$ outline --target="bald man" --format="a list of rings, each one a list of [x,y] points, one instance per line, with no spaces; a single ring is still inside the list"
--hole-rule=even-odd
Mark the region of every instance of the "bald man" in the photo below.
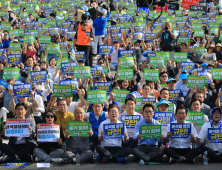
[[[70,132],[68,130],[68,124],[65,129],[65,138],[67,138],[66,142],[67,144],[67,150],[64,154],[65,159],[62,162],[62,164],[68,164],[75,163],[76,161],[76,154],[79,153],[80,157],[80,163],[85,162],[89,160],[93,160],[93,152],[90,150],[89,145],[89,138],[87,137],[69,136],[70,134]],[[73,122],[84,122],[84,109],[83,109],[79,107],[75,109],[74,113],[75,119]],[[90,126],[90,129],[88,133],[90,137],[91,135],[92,137],[93,133]]]

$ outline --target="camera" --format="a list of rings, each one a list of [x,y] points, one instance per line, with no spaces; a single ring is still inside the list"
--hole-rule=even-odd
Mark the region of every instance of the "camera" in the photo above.
[[[165,26],[165,27],[166,32],[169,28],[169,26]]]

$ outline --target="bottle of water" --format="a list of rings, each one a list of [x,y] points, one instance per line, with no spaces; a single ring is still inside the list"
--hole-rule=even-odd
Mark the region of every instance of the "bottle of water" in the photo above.
[[[208,165],[208,160],[207,151],[205,151],[203,157],[204,161],[204,165]]]
[[[141,159],[140,158],[139,163],[140,165],[144,165],[144,161]]]
[[[76,155],[76,165],[79,166],[80,166],[80,157],[78,152]]]
[[[62,149],[63,149],[65,153],[66,151],[66,144],[65,141],[62,145]]]
[[[93,159],[96,160],[97,158],[97,152],[95,147],[93,154]]]

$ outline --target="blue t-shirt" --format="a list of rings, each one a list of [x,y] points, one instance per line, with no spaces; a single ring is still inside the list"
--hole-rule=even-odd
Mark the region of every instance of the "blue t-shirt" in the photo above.
[[[4,107],[9,111],[10,111],[9,107],[9,103],[12,99],[11,95],[9,94],[8,90],[5,90],[2,92],[4,96],[3,95],[4,101]]]
[[[165,37],[166,41],[165,39],[164,44],[170,44],[171,43],[168,38],[169,37],[169,33],[165,32]],[[175,35],[177,35],[177,32],[175,31],[171,32]],[[160,35],[161,41],[163,37],[162,38],[163,31]]]

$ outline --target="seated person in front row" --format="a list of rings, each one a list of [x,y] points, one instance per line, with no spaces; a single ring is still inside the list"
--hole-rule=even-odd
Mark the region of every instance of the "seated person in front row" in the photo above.
[[[0,145],[0,150],[8,156],[10,156],[3,160],[1,160],[0,159],[1,163],[6,162],[11,162],[15,160],[16,159],[20,159],[24,161],[31,161],[31,157],[28,157],[28,154],[31,154],[34,149],[36,145],[35,136],[35,129],[34,120],[25,117],[27,111],[27,107],[25,103],[20,102],[16,104],[15,109],[16,116],[15,119],[29,119],[30,121],[30,125],[28,128],[30,133],[30,137],[10,137],[9,142],[8,144],[4,144],[4,143]],[[4,135],[7,128],[6,124],[3,129],[4,129]]]
[[[63,159],[62,164],[68,164],[75,163],[76,161],[76,157],[77,153],[79,154],[80,158],[80,163],[85,162],[93,158],[93,153],[90,149],[89,144],[89,138],[87,137],[69,136],[70,135],[70,131],[68,131],[68,125],[67,123],[65,130],[65,138],[67,138],[66,145],[67,143],[67,150],[64,154],[64,157],[67,159]],[[83,122],[84,118],[84,116],[85,110],[79,107],[77,108],[76,108],[74,112],[75,120],[74,122]],[[90,138],[93,134],[93,133],[90,126],[90,130],[88,133]]]
[[[109,119],[107,119],[100,124],[99,129],[99,140],[101,143],[101,145],[97,145],[96,149],[99,155],[104,163],[108,161],[109,160],[113,160],[119,163],[125,163],[127,162],[127,158],[126,157],[131,154],[131,149],[130,147],[126,147],[122,148],[122,140],[125,142],[128,142],[129,140],[128,134],[126,129],[124,126],[124,137],[123,135],[122,139],[117,138],[118,139],[104,139],[104,129],[103,125],[106,124],[114,124],[123,123],[118,120],[120,110],[118,106],[114,105],[110,105],[108,109],[108,115]]]
[[[134,139],[139,139],[137,148],[134,148],[132,152],[136,158],[142,159],[143,160],[145,165],[149,165],[149,161],[159,162],[163,163],[163,150],[158,147],[158,139],[142,139],[141,140],[142,136],[140,133],[141,124],[142,125],[159,125],[161,124],[157,121],[153,119],[154,111],[154,106],[151,104],[145,104],[143,107],[143,116],[144,118],[137,123],[135,127],[134,135]],[[163,135],[159,135],[160,139],[163,139]]]
[[[194,163],[194,161],[193,159],[201,153],[200,149],[199,148],[191,149],[191,143],[195,143],[196,141],[197,136],[198,136],[195,128],[192,123],[185,121],[185,120],[187,116],[187,110],[185,106],[183,105],[179,105],[176,109],[175,115],[176,121],[171,122],[174,123],[180,123],[185,124],[183,123],[191,124],[191,132],[188,138],[171,138],[172,134],[173,135],[170,131],[170,125],[171,123],[167,125],[166,131],[164,137],[164,143],[169,143],[169,148],[164,148],[163,153],[169,157],[170,157],[169,163],[178,163],[187,161],[190,163]]]
[[[207,139],[208,133],[208,129],[211,128],[220,129],[221,127],[221,116],[222,112],[220,108],[219,108],[216,107],[211,110],[211,120],[203,125],[201,130],[199,134],[200,143],[205,146],[201,147],[202,155],[206,150],[208,155],[208,156],[212,162],[222,162],[222,143],[212,143]]]

